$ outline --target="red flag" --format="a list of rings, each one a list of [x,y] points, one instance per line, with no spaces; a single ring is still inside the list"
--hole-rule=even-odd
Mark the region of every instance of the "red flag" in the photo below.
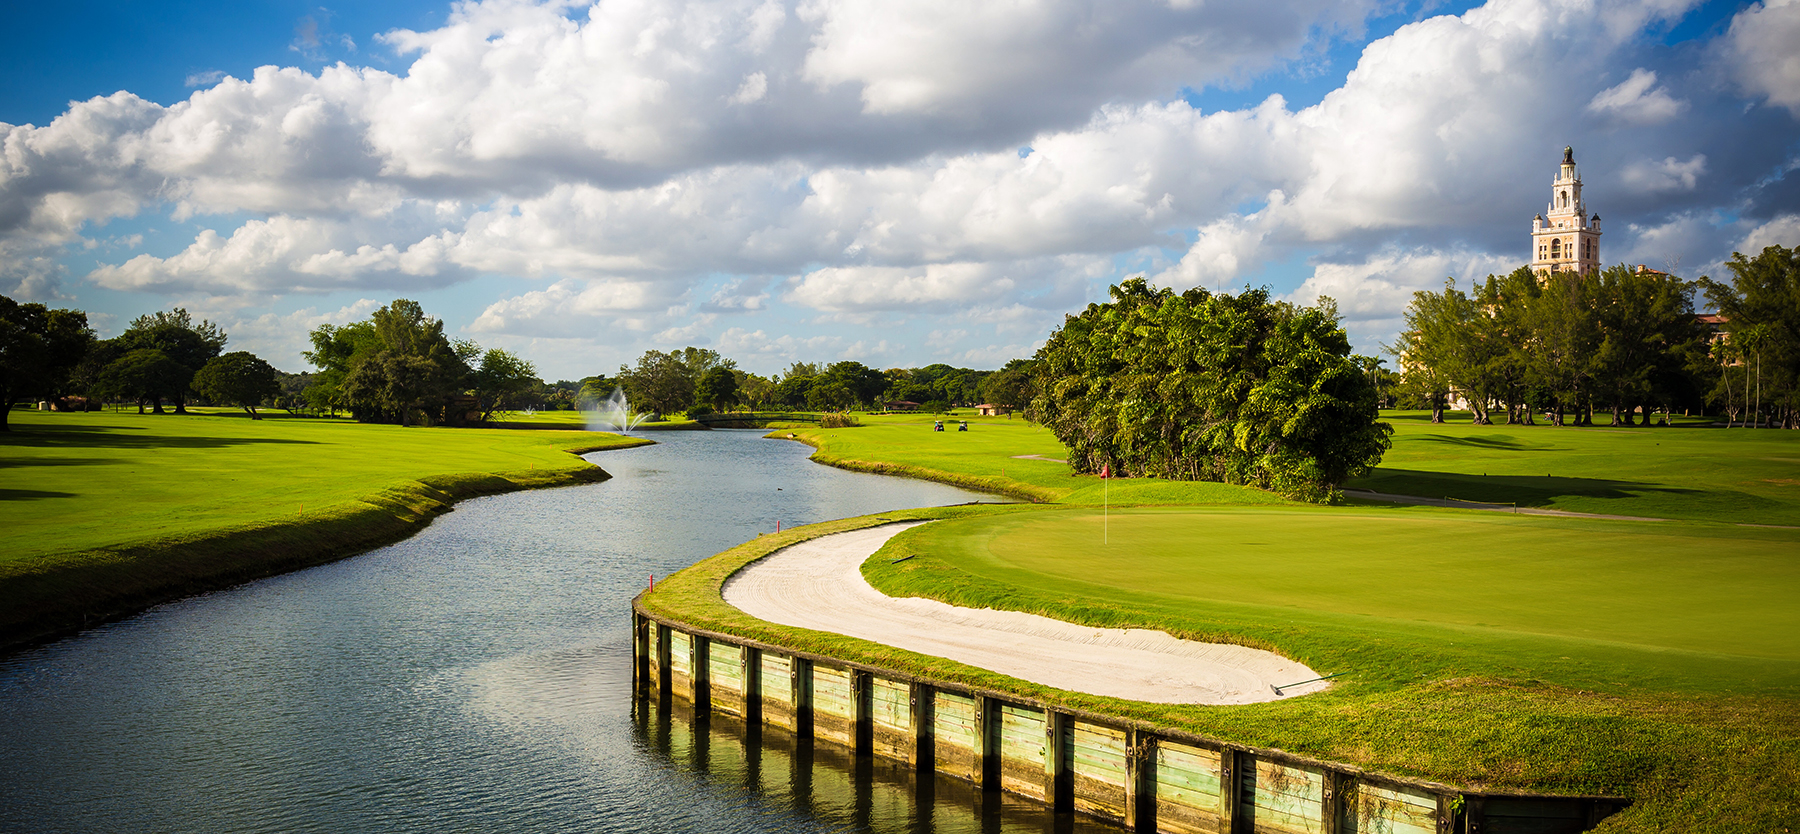
[[[1110,477],[1110,464],[1103,464],[1102,471],[1099,476],[1105,479]]]

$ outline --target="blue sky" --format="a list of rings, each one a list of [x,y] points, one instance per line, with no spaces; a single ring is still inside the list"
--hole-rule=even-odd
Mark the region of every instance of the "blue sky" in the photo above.
[[[11,150],[0,189],[0,293],[89,310],[103,336],[143,313],[179,304],[226,325],[234,344],[296,371],[308,329],[360,317],[395,297],[417,298],[459,335],[520,351],[549,379],[610,370],[648,348],[708,345],[765,374],[796,360],[856,359],[885,368],[936,362],[988,368],[1031,353],[1061,318],[1134,273],[1177,288],[1269,286],[1297,301],[1334,296],[1360,350],[1390,340],[1410,291],[1518,266],[1563,144],[1576,145],[1592,206],[1606,218],[1603,258],[1714,273],[1733,250],[1800,239],[1800,76],[1790,54],[1800,32],[1800,3],[1623,3],[1529,0],[1475,4],[1044,1],[996,9],[951,2],[668,0],[552,5],[508,0],[479,4],[391,3],[341,9],[304,3],[74,3],[16,7],[0,39],[0,125]]]

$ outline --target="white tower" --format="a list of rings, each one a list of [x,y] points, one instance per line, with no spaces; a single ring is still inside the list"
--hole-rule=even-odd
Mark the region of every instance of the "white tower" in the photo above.
[[[1540,276],[1557,271],[1586,272],[1599,269],[1598,239],[1601,234],[1600,217],[1596,214],[1588,218],[1582,194],[1582,186],[1573,157],[1572,148],[1566,147],[1558,176],[1553,183],[1552,199],[1546,215],[1534,216],[1532,229],[1533,251],[1532,270]]]

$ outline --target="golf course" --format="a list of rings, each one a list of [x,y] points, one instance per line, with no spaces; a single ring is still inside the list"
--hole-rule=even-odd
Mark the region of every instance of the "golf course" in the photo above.
[[[746,623],[693,592],[778,543],[760,540],[672,580],[661,610],[846,657],[1173,726],[1220,738],[1482,789],[1631,796],[1634,806],[1604,823],[1604,831],[1769,831],[1800,818],[1800,564],[1800,435],[1689,426],[1623,429],[1433,424],[1420,413],[1383,414],[1395,427],[1394,446],[1378,469],[1349,485],[1338,507],[1292,503],[1267,493],[1223,484],[1074,476],[1053,436],[1024,421],[969,417],[970,431],[932,432],[930,417],[872,415],[861,428],[782,430],[771,435],[810,443],[822,463],[989,488],[1036,504],[936,512],[941,520],[898,535],[863,565],[864,577],[890,597],[920,596],[957,605],[1038,613],[1094,627],[1159,629],[1180,637],[1268,649],[1338,677],[1325,693],[1266,704],[1226,707],[1152,705],[1058,691],[978,670],[951,668],[856,640]],[[1467,509],[1372,500],[1356,489],[1466,504]]]

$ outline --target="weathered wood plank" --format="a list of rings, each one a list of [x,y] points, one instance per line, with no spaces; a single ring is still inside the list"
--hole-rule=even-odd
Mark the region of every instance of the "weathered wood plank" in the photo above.
[[[764,652],[761,658],[761,694],[765,707],[778,706],[791,710],[793,705],[793,672],[792,659],[787,656]]]
[[[1042,801],[1047,799],[1044,788],[1046,752],[1046,717],[1041,710],[1002,703],[997,710],[996,730],[999,743],[1001,789]]]
[[[686,633],[671,629],[669,633],[670,650],[670,662],[672,671],[684,675],[692,675],[691,637]]]
[[[1356,786],[1342,830],[1347,834],[1437,834],[1437,800],[1434,795],[1413,789],[1393,788],[1365,783]]]
[[[894,730],[911,731],[912,725],[911,686],[907,683],[876,677],[871,679],[871,717],[876,725]]]

